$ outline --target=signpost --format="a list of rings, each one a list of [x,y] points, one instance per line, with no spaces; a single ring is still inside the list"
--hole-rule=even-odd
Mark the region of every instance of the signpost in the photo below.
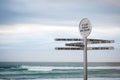
[[[87,38],[90,34],[92,30],[92,27],[90,22],[87,18],[83,18],[80,22],[79,26],[79,30],[81,35],[83,38],[84,39],[74,38],[70,39],[72,38],[58,38],[54,40],[57,41],[78,41],[80,42],[72,43],[66,43],[65,46],[71,46],[69,47],[57,47],[54,49],[59,50],[83,50],[83,55],[84,59],[83,57],[84,65],[84,80],[87,80],[87,50],[112,50],[115,48],[111,46],[103,47],[87,47],[87,44],[94,44],[109,43],[114,43],[114,40],[109,40],[95,39],[87,39]]]
[[[81,36],[84,38],[84,52],[83,56],[84,66],[84,80],[87,80],[87,38],[91,32],[92,29],[90,21],[86,18],[82,19],[79,25],[79,28]]]

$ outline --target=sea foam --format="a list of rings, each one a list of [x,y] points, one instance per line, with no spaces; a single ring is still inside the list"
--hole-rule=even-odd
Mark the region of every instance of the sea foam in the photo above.
[[[60,70],[69,70],[74,69],[72,70],[77,69],[75,70],[79,69],[83,69],[83,67],[62,67],[48,66],[28,66],[22,65],[21,68],[28,69],[30,71],[47,71]],[[100,67],[102,66],[99,66],[95,67],[89,67],[87,68],[91,70],[94,69],[99,69],[97,70],[101,69],[99,70],[104,69],[113,69],[120,70],[120,66],[104,66]]]

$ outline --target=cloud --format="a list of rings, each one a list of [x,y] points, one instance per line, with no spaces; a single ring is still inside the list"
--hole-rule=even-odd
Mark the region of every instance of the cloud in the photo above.
[[[76,35],[79,34],[79,29],[78,27],[80,26],[69,27],[71,26],[55,26],[49,25],[33,24],[15,24],[13,25],[1,25],[0,28],[0,34],[3,35],[18,35],[16,34],[20,35],[18,34],[25,35],[47,35],[52,34],[51,36],[56,34],[56,35],[60,33],[63,33],[60,35],[63,35],[70,32],[70,34],[71,34],[77,31],[78,32],[72,35]],[[112,25],[114,26],[105,27],[108,25],[100,26],[102,25],[93,25],[93,30],[91,30],[95,33],[93,34],[98,33],[111,35],[115,35],[119,34],[120,30],[120,28],[116,26]],[[95,27],[96,26],[98,27]]]
[[[67,26],[52,26],[48,25],[34,24],[15,24],[13,25],[1,25],[0,28],[0,33],[1,35],[8,34],[32,34],[30,35],[34,34],[38,34],[41,35],[48,34],[52,32],[52,33],[57,32],[66,32],[66,31],[70,32],[75,29],[73,28],[75,27],[70,27],[70,28]]]
[[[4,9],[19,13],[34,13],[38,14],[36,13],[40,14],[41,13],[49,14],[53,13],[49,11],[51,11],[64,10],[65,8],[65,10],[76,6],[78,5],[79,0],[73,1],[74,0],[70,0],[68,3],[68,0],[64,1],[65,0],[58,1],[60,0],[50,0],[52,1],[46,0],[41,0],[43,1],[39,0],[34,0],[36,1],[32,0],[10,0],[8,4],[8,2],[5,2],[3,3],[7,5],[3,5],[4,7]],[[45,13],[48,12],[50,13]],[[80,2],[79,4],[81,4]]]
[[[105,1],[97,0],[100,2],[104,4],[104,3],[110,5],[120,7],[120,0],[103,0]]]
[[[105,33],[106,34],[112,35],[115,34],[113,35],[118,34],[120,33],[120,28],[118,27],[113,27],[107,28],[109,27],[105,28],[107,27],[97,27],[93,30],[96,30],[96,32]]]
[[[0,10],[1,14],[0,15],[0,24],[27,24],[31,23],[33,24],[37,23],[44,24],[61,25],[71,25],[75,26],[73,25],[75,24],[70,22],[75,22],[81,19],[82,18],[86,17],[91,18],[96,20],[100,20],[102,18],[103,22],[104,20],[111,21],[109,18],[110,15],[112,19],[113,20],[117,20],[119,23],[119,18],[116,17],[119,17],[120,12],[118,7],[112,7],[107,3],[105,3],[101,1],[102,5],[98,2],[94,0],[88,2],[88,0],[54,0],[49,1],[49,0],[15,0],[8,0],[6,1],[1,1]]]

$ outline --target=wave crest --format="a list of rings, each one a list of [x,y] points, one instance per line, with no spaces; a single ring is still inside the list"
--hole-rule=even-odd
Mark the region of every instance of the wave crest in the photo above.
[[[48,66],[21,66],[21,68],[24,68],[29,70],[30,71],[47,71],[60,70],[65,70],[78,69],[83,69],[83,67],[60,67]]]
[[[23,66],[25,65],[21,66],[22,67],[20,68],[27,69],[30,71],[47,71],[60,70],[79,70],[84,68],[82,67],[63,67],[65,66],[61,67],[49,66]],[[110,66],[112,67],[108,66],[104,66],[100,67],[102,66],[99,66],[95,67],[88,67],[89,70],[93,70],[93,69],[97,70],[106,69],[113,69],[120,70],[120,66]]]

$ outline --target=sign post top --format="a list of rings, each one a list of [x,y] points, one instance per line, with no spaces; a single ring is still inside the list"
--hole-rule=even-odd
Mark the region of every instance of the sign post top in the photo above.
[[[92,28],[90,21],[86,18],[83,18],[80,22],[79,26],[80,34],[83,35],[81,36],[85,38],[88,37],[91,32]]]

